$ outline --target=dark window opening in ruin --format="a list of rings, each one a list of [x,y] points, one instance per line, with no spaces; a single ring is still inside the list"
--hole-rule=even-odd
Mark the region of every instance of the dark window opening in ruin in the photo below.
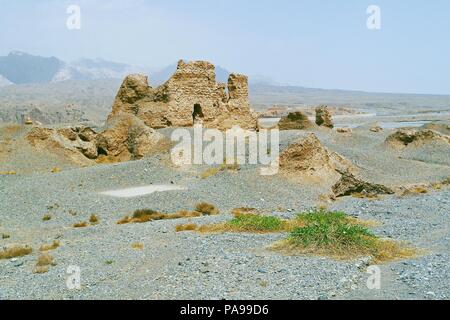
[[[199,103],[194,105],[194,110],[192,116],[193,114],[193,119],[194,123],[199,120],[203,118],[204,118],[204,113],[203,115],[202,109]]]
[[[108,155],[108,153],[104,148],[100,147],[98,147],[97,150],[99,156],[102,155],[106,155],[104,156]]]

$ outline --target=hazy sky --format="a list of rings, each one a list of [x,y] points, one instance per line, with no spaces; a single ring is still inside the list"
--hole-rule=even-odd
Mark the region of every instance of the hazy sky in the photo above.
[[[99,57],[118,62],[158,67],[173,63],[181,58],[191,60],[208,60],[232,71],[255,75],[265,75],[279,82],[311,87],[365,90],[367,91],[450,94],[450,0],[419,1],[413,0],[253,0],[147,0],[0,0],[0,55],[16,50],[47,56],[55,56],[68,61],[83,57],[93,58]],[[73,3],[81,7],[81,30],[67,30],[67,7]],[[366,11],[371,4],[381,7],[381,30],[369,30],[365,24],[369,16]]]

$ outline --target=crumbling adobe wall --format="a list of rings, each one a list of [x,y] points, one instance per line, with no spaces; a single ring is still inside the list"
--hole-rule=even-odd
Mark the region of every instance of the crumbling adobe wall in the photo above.
[[[166,83],[156,88],[149,87],[148,78],[142,75],[131,75],[126,78],[120,88],[113,106],[113,110],[108,120],[112,119],[120,113],[130,113],[143,120],[146,125],[153,128],[178,127],[190,127],[196,122],[201,122],[206,127],[224,129],[230,128],[234,125],[238,125],[245,129],[255,129],[257,125],[256,117],[250,109],[248,94],[248,79],[245,75],[231,74],[229,78],[228,84],[216,83],[215,66],[208,62],[202,61],[188,62],[180,61],[174,74]]]

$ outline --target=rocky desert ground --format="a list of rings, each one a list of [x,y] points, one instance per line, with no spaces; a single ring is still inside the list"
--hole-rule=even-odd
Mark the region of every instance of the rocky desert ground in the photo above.
[[[71,126],[6,124],[0,126],[0,258],[0,299],[351,299],[450,299],[450,180],[450,122],[444,110],[425,121],[417,116],[417,112],[366,117],[355,115],[337,117],[320,108],[321,127],[304,116],[298,129],[291,122],[288,129],[280,131],[280,172],[271,176],[260,176],[260,165],[241,164],[232,166],[176,165],[170,160],[170,137],[176,126],[171,125],[180,105],[170,99],[179,92],[170,88],[192,83],[192,77],[183,78],[183,72],[166,85],[149,93],[144,78],[128,78],[121,87],[106,127],[98,132],[75,123]],[[413,255],[376,263],[368,255],[344,259],[316,254],[292,254],[273,250],[273,244],[286,238],[287,232],[199,232],[195,226],[219,225],[233,219],[237,207],[287,221],[300,213],[322,210],[345,212],[349,217],[371,222],[369,228],[377,237],[402,243],[415,249]],[[245,77],[234,77],[240,82],[228,92],[246,106],[237,112],[235,106],[223,102],[220,126],[237,115],[251,129],[257,116],[249,112]],[[173,218],[152,218],[140,223],[121,223],[143,208]],[[192,95],[201,94],[205,100],[200,104],[208,104],[208,99],[227,100],[215,90],[202,90],[216,85],[208,82],[201,89],[189,86]],[[380,288],[372,288],[367,285],[373,265],[379,267]],[[214,125],[214,110],[204,109],[198,115]],[[214,210],[201,211],[200,203],[213,205]],[[203,77],[203,72],[192,71],[189,64],[187,74]],[[76,275],[79,279],[79,287],[69,285]],[[166,103],[171,112],[167,118],[162,110]],[[158,129],[147,122],[163,124]],[[9,255],[14,248],[21,252]],[[181,95],[174,101],[185,101]],[[281,123],[290,123],[286,117]]]

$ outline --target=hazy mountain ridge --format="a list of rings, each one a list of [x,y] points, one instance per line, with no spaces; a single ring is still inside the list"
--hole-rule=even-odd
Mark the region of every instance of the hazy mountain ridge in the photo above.
[[[112,62],[101,58],[93,59],[88,59],[84,58],[68,63],[54,57],[47,58],[16,51],[0,58],[0,86],[15,84],[30,84],[56,82],[72,80],[123,79],[126,75],[134,73],[142,73],[149,76],[151,86],[157,86],[163,84],[176,71],[177,63],[158,69],[142,66],[135,66],[123,63]],[[220,66],[216,66],[216,79],[218,82],[227,83],[230,72]],[[275,84],[272,80],[263,76],[250,77],[250,82],[257,84]]]
[[[0,87],[11,85],[13,84],[13,83],[4,77],[5,76],[0,75]]]
[[[15,84],[42,83],[51,82],[56,73],[64,66],[64,62],[55,57],[44,57],[29,55],[29,54],[15,51],[17,52],[12,52],[6,56],[0,57],[0,75],[7,79],[9,81]]]

